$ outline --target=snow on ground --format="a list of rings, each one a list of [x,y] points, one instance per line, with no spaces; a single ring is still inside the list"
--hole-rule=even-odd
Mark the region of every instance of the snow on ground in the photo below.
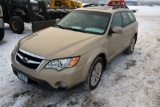
[[[145,6],[141,7],[135,7],[129,7],[140,10],[135,14],[139,23],[139,29],[138,40],[133,54],[128,56],[124,54],[119,55],[118,57],[108,64],[107,68],[103,75],[100,83],[98,87],[94,90],[90,92],[86,91],[79,87],[72,90],[61,92],[57,92],[55,91],[51,92],[44,90],[35,88],[35,87],[24,83],[17,78],[12,72],[10,58],[11,51],[13,50],[16,43],[22,38],[31,33],[31,28],[30,24],[26,24],[25,32],[21,35],[13,34],[6,24],[5,36],[4,40],[0,44],[0,107],[69,107],[116,107],[160,107],[160,49],[160,29],[160,7],[149,7]]]

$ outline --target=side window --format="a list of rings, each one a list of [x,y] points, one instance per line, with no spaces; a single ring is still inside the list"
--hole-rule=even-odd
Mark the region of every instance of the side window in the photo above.
[[[122,27],[123,27],[122,17],[120,13],[116,13],[113,17],[112,24],[111,23],[111,28],[112,30],[115,26]]]
[[[123,21],[124,27],[130,24],[130,22],[131,24],[130,19],[128,15],[127,12],[121,12]]]
[[[127,12],[131,21],[132,22],[136,21],[136,19],[133,13],[131,12]]]

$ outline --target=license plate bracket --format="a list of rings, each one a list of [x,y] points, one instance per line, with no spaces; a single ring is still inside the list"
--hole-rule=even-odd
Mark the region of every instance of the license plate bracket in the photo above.
[[[18,78],[26,83],[28,83],[28,76],[22,73],[18,72]]]

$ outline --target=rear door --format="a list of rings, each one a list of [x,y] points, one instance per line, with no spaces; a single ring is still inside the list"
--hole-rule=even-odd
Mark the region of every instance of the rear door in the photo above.
[[[123,21],[123,27],[124,25],[123,33],[123,37],[124,45],[123,43],[124,48],[126,48],[130,45],[131,39],[132,36],[133,38],[133,27],[131,21],[127,12],[121,12],[122,17]]]
[[[131,24],[133,32],[133,37],[138,31],[138,22],[137,22],[135,17],[133,13],[134,12],[127,12],[129,17],[131,21]],[[132,40],[132,37],[131,38]]]
[[[119,12],[117,13],[115,13],[113,17],[110,29],[109,40],[109,48],[108,52],[109,54],[108,55],[110,59],[111,59],[117,55],[122,49],[123,45],[123,35],[121,34],[116,34],[112,32],[112,30],[115,26],[122,27],[123,27],[123,23],[121,13]]]

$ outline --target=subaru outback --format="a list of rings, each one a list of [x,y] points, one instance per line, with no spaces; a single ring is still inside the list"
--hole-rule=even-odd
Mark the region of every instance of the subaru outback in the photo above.
[[[21,80],[25,82],[30,84],[34,84],[41,87],[49,89],[67,89],[72,87],[82,82],[86,89],[91,90],[95,89],[99,83],[103,72],[106,68],[106,64],[118,55],[123,52],[130,54],[133,52],[137,40],[138,28],[138,23],[133,13],[129,9],[123,8],[116,8],[105,6],[96,7],[80,8],[75,10],[66,16],[61,20],[54,26],[45,29],[32,34],[20,40],[16,46],[12,53],[12,66],[14,74]]]

